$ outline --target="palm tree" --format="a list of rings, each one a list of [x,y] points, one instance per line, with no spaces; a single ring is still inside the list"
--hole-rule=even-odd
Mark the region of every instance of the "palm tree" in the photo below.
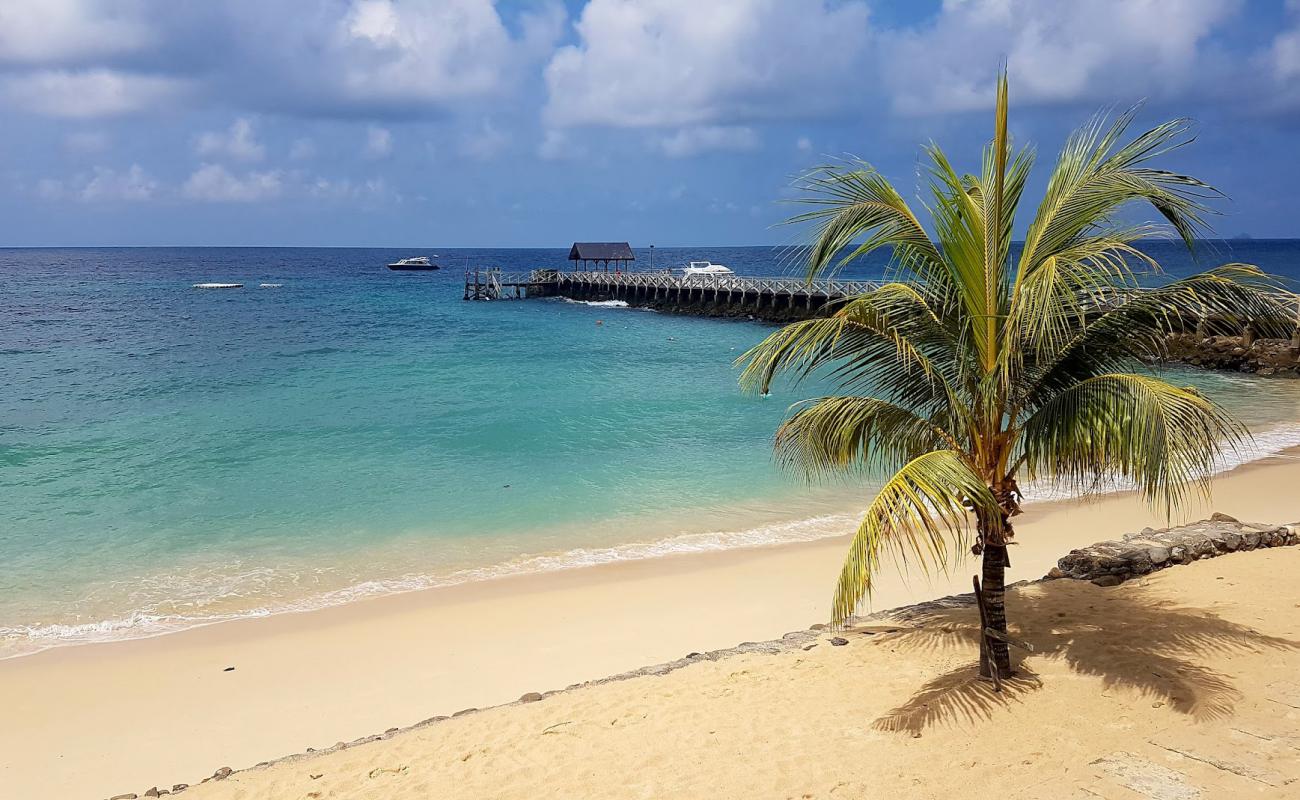
[[[865,162],[850,160],[815,169],[796,183],[813,209],[789,221],[813,223],[814,237],[807,251],[809,281],[877,248],[892,247],[890,282],[846,302],[831,316],[787,325],[740,358],[743,385],[765,393],[778,374],[830,376],[841,394],[797,403],[775,437],[777,461],[812,478],[864,469],[892,473],[870,505],[854,537],[834,592],[832,618],[841,626],[871,592],[873,575],[887,555],[945,569],[966,550],[982,556],[982,595],[995,636],[982,638],[981,673],[1011,675],[1004,601],[1005,571],[1024,478],[1047,478],[1085,495],[1124,480],[1169,515],[1194,490],[1206,494],[1215,459],[1249,435],[1225,410],[1192,389],[1172,385],[1142,365],[1158,360],[1169,334],[1200,319],[1203,331],[1239,331],[1243,320],[1274,327],[1283,319],[1271,279],[1253,265],[1229,264],[1138,292],[1139,278],[1160,268],[1135,242],[1171,229],[1191,248],[1217,191],[1192,177],[1151,167],[1149,163],[1190,142],[1188,120],[1170,121],[1126,141],[1134,109],[1108,124],[1104,114],[1068,137],[1017,257],[1012,257],[1013,225],[1035,154],[1028,147],[1012,153],[1007,131],[1006,75],[998,81],[994,137],[984,150],[980,174],[959,174],[939,146],[926,146],[932,238],[899,192]],[[1168,225],[1123,224],[1121,210],[1134,203],[1152,206]]]

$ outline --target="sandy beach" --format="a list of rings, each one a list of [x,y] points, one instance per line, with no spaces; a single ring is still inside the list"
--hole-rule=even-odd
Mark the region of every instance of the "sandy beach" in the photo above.
[[[542,692],[746,641],[770,639],[824,620],[846,541],[830,539],[812,543],[656,559],[506,579],[385,597],[319,611],[230,622],[150,639],[62,648],[0,662],[0,701],[11,723],[0,729],[0,781],[12,796],[99,797],[199,781],[220,767],[241,768],[472,708],[512,702],[527,692]],[[670,715],[626,738],[591,739],[582,746],[605,765],[628,756],[617,748],[649,748],[638,762],[636,796],[660,796],[703,786],[707,775],[725,776],[726,796],[827,796],[829,779],[885,768],[901,788],[944,746],[940,737],[930,757],[912,748],[915,762],[891,760],[905,745],[867,725],[935,675],[969,662],[970,648],[935,642],[882,669],[872,669],[870,682],[826,646],[805,659],[710,664],[672,677],[671,702],[693,707],[698,699],[734,696],[733,681],[752,684],[750,705],[718,711],[733,732],[751,732],[747,758],[723,764],[730,749],[693,749],[668,731],[683,721]],[[509,738],[563,720],[562,702],[586,715],[567,731],[539,742],[566,741],[601,717],[614,728],[663,704],[635,681],[467,717],[358,750],[330,756],[330,775],[351,775],[369,758],[377,769],[404,769],[372,784],[373,795],[353,784],[327,782],[330,794],[294,782],[326,767],[279,766],[203,790],[216,797],[399,797],[456,785],[455,797],[523,796],[553,769],[572,795],[622,795],[611,770],[585,770],[546,751],[523,750]],[[1280,637],[1294,634],[1294,614],[1266,615],[1269,605],[1295,606],[1294,587],[1272,577],[1295,573],[1295,552],[1221,559],[1151,579],[1161,603],[1191,604]],[[1039,578],[1070,548],[1165,522],[1130,494],[1030,506],[1020,521],[1011,580]],[[1239,468],[1217,479],[1211,505],[1187,509],[1175,522],[1206,517],[1211,508],[1249,520],[1285,523],[1300,519],[1300,464],[1290,452]],[[1028,693],[1016,702],[1139,708],[1146,725],[1184,720],[1173,708],[1153,709],[1140,691],[1109,692],[1104,674],[1084,679],[1063,662],[1034,663],[1048,690]],[[930,580],[885,573],[872,607],[879,610],[968,590],[970,567]],[[1032,591],[1045,604],[1028,613],[1029,593],[1012,607],[1033,637],[1047,636],[1034,619],[1086,609],[1095,586]],[[492,790],[448,766],[451,750],[468,764],[478,752],[508,759],[512,767],[474,765],[468,773],[499,776]],[[1222,570],[1252,570],[1229,596],[1200,594]],[[824,670],[823,695],[804,698],[786,693],[805,670]],[[1211,649],[1198,663],[1239,680],[1238,655]],[[953,741],[971,742],[966,703],[949,720]],[[1027,720],[1069,718],[1065,707],[1020,713]],[[881,746],[880,755],[844,757],[869,742]],[[864,659],[875,646],[846,648],[848,660]],[[810,703],[830,704],[831,716],[809,713]],[[780,744],[790,736],[826,752]],[[1271,654],[1258,658],[1272,670],[1284,664]],[[437,749],[438,758],[420,759],[424,747]],[[1016,747],[1042,748],[1029,736]],[[924,788],[942,796],[942,781]]]
[[[1110,589],[1064,579],[1013,590],[1008,603],[1036,651],[1000,696],[972,678],[970,608],[912,618],[899,630],[877,628],[848,632],[848,646],[828,646],[826,635],[810,650],[741,655],[687,666],[675,672],[577,689],[525,705],[488,710],[340,751],[239,774],[189,790],[187,796],[208,800],[267,798],[507,798],[562,797],[875,798],[1295,798],[1300,774],[1300,685],[1294,681],[1300,658],[1295,570],[1300,568],[1300,548],[1234,554],[1166,571]]]

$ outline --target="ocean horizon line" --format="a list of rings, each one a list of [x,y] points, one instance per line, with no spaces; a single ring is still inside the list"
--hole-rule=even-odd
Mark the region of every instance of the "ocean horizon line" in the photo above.
[[[491,251],[568,250],[572,241],[566,244],[544,245],[483,245],[408,244],[172,244],[0,244],[0,251],[67,250],[158,250],[181,249],[208,250],[269,250],[282,249],[305,250],[396,250],[431,248],[458,251]],[[727,249],[797,249],[801,245],[785,243],[762,244],[632,244],[634,250],[647,250],[652,247],[657,250],[708,249],[718,250]],[[1300,235],[1295,236],[1197,237],[1192,240],[1197,243],[1238,244],[1260,244],[1300,242]],[[1182,244],[1176,237],[1145,237],[1134,241],[1140,244]],[[1012,239],[1012,245],[1023,245],[1024,239]]]

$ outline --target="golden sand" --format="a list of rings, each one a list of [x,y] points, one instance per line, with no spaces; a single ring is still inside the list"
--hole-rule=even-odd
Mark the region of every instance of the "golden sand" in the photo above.
[[[1110,590],[1064,579],[1011,591],[1008,607],[1020,635],[1036,648],[1000,696],[974,677],[971,609],[926,614],[893,633],[849,632],[846,647],[827,644],[770,655],[742,655],[688,666],[663,676],[642,677],[560,693],[534,703],[487,710],[347,749],[241,773],[187,791],[192,800],[474,798],[985,798],[1279,798],[1300,796],[1300,605],[1300,547],[1237,554],[1164,571]]]

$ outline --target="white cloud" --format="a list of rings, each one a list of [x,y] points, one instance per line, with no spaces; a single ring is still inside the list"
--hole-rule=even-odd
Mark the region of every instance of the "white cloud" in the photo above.
[[[1279,111],[1288,116],[1294,117],[1296,110],[1300,108],[1300,0],[1288,0],[1286,7],[1288,22],[1273,39],[1269,48],[1255,59],[1252,66],[1272,77],[1272,82],[1264,84],[1270,89],[1262,104],[1269,110]]]
[[[683,158],[713,151],[736,151],[741,152],[757,150],[761,144],[758,134],[752,128],[736,126],[698,126],[679,130],[670,136],[662,137],[654,140],[654,146],[668,156],[674,158]]]
[[[226,132],[204,132],[196,140],[195,148],[200,156],[224,156],[243,161],[259,161],[265,156],[265,148],[255,138],[251,121],[243,116],[235,120]]]
[[[101,153],[109,148],[109,137],[102,131],[79,131],[67,134],[64,138],[64,149],[71,153],[83,155]]]
[[[1291,26],[1285,29],[1274,39],[1268,56],[1275,79],[1284,83],[1300,77],[1300,0],[1288,0],[1286,8],[1291,18]],[[1293,87],[1288,87],[1293,95],[1295,91]]]
[[[105,2],[101,0],[3,0],[0,4],[0,61],[31,64],[66,63],[84,63],[86,59],[134,51],[149,43],[154,37],[147,24],[141,4],[132,0]]]
[[[1004,59],[1012,80],[1013,102],[1019,105],[1114,101],[1117,95],[1167,97],[1192,88],[1196,81],[1200,46],[1219,24],[1236,12],[1240,0],[1182,0],[1175,4],[1153,0],[1093,0],[1087,3],[1043,3],[1036,0],[947,0],[935,20],[920,29],[896,32],[881,38],[881,64],[895,109],[911,115],[985,109],[993,105],[995,72]]]
[[[290,159],[300,161],[309,160],[315,157],[317,153],[316,145],[312,139],[304,137],[295,140],[291,145],[289,152]]]
[[[318,177],[306,183],[304,188],[307,194],[315,198],[327,200],[364,200],[369,201],[400,200],[400,196],[390,188],[384,178],[373,178],[358,182],[346,178],[333,180],[323,177]]]
[[[307,191],[311,196],[324,199],[337,199],[351,197],[355,191],[355,186],[349,179],[333,180],[322,177],[318,177],[307,185]]]
[[[1273,44],[1272,55],[1275,77],[1280,80],[1289,80],[1300,76],[1300,29],[1286,31],[1279,35]]]
[[[52,76],[79,77],[73,70],[90,68],[139,85],[147,77],[125,74],[146,64],[174,75],[176,84],[191,84],[198,94],[239,108],[292,114],[354,117],[363,113],[392,117],[425,115],[482,99],[506,96],[532,77],[563,33],[567,15],[560,0],[537,0],[522,6],[500,0],[230,0],[219,3],[190,3],[155,0],[0,0],[0,66],[15,68],[6,79],[33,110],[65,116],[90,116],[138,109],[143,103],[120,101],[99,112],[95,103],[75,103],[79,97],[99,97],[112,91],[103,85],[51,86]],[[56,88],[69,102],[40,99]]]
[[[477,130],[462,135],[459,150],[462,155],[479,160],[490,160],[502,151],[509,143],[509,137],[497,129],[490,120],[485,118]]]
[[[91,202],[121,200],[130,201],[142,201],[152,199],[158,188],[158,183],[152,178],[137,164],[133,164],[127,171],[120,172],[104,167],[95,167],[93,176],[76,192],[79,199],[85,202]]]
[[[68,180],[44,178],[36,182],[35,193],[39,198],[49,201],[72,199],[87,203],[122,201],[138,202],[153,199],[158,191],[160,185],[137,164],[132,164],[125,172],[102,166],[96,166],[90,175],[82,174]]]
[[[570,160],[585,157],[587,149],[583,146],[575,142],[568,130],[551,128],[545,131],[543,139],[538,148],[538,156],[545,160]]]
[[[216,202],[254,202],[273,198],[279,195],[282,189],[282,179],[279,172],[249,172],[241,177],[216,164],[203,164],[187,180],[182,188],[183,195],[193,200]]]
[[[844,102],[846,92],[862,83],[869,36],[867,4],[859,2],[752,0],[590,0],[576,25],[579,43],[558,49],[544,72],[550,95],[544,113],[547,126],[600,125],[627,127],[663,127],[745,123],[757,120],[831,113]]]
[[[512,38],[492,0],[419,0],[399,4],[391,0],[353,0],[326,40],[316,69],[330,82],[317,87],[343,100],[365,104],[390,103],[436,103],[463,98],[489,96],[502,92],[520,76],[521,68],[549,51],[561,32],[565,12],[554,2],[521,16],[519,38]]]
[[[384,158],[391,154],[393,147],[393,141],[391,131],[385,128],[371,125],[367,131],[366,143],[363,148],[363,154],[366,158],[375,159]]]
[[[180,94],[185,85],[182,81],[170,78],[122,72],[102,68],[81,71],[45,70],[10,76],[4,79],[3,92],[10,103],[32,112],[56,117],[89,118],[136,112],[164,105]]]

